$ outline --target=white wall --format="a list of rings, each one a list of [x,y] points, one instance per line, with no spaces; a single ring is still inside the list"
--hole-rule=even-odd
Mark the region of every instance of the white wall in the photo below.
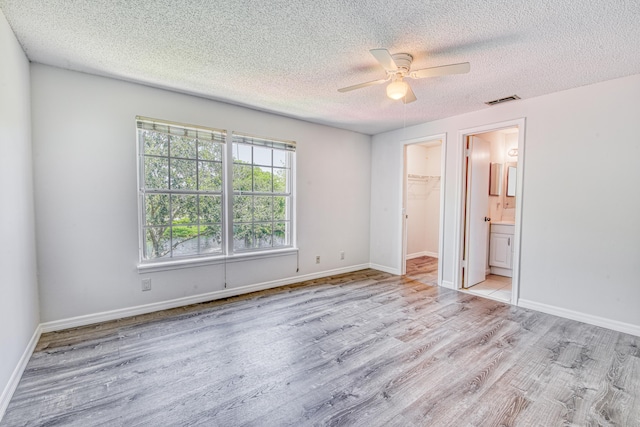
[[[359,266],[369,262],[370,141],[369,136],[131,83],[34,64],[32,68],[33,129],[37,228],[42,320],[48,322],[223,290],[225,271],[229,288]],[[296,274],[296,255],[250,261],[195,267],[169,271],[139,274],[136,267],[138,259],[138,215],[137,211],[135,115],[245,132],[256,135],[297,141],[297,222],[300,271]],[[140,279],[151,276],[153,290],[141,293]],[[321,255],[321,264],[315,265],[315,255]],[[340,251],[345,251],[345,260],[340,260]]]
[[[0,10],[0,55],[2,63],[0,68],[0,180],[2,187],[2,200],[0,210],[0,235],[4,244],[0,258],[0,377],[0,419],[13,389],[10,382],[18,379],[13,373],[18,366],[39,323],[36,262],[32,168],[29,72],[29,63],[4,16]]]
[[[526,117],[526,125],[524,162],[522,229],[520,274],[520,296],[522,300],[635,326],[640,326],[640,191],[640,166],[640,134],[637,130],[640,114],[637,104],[640,94],[640,75],[627,77],[535,98],[486,108],[480,111],[423,124],[402,130],[373,136],[372,166],[377,173],[372,176],[371,245],[371,262],[399,272],[400,254],[402,137],[408,140],[443,133],[448,134],[446,175],[444,237],[445,235],[443,281],[452,283],[454,275],[457,216],[460,182],[461,149],[460,130]]]

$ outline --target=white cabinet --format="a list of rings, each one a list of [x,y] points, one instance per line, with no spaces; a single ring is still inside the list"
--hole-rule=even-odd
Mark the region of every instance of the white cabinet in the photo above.
[[[514,225],[510,224],[491,224],[490,242],[489,249],[489,263],[492,274],[512,277],[513,240],[514,232]]]

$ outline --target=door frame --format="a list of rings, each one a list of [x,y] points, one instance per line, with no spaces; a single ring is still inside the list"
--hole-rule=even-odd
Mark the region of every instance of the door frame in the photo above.
[[[456,221],[455,240],[454,289],[462,289],[462,275],[464,251],[464,213],[466,202],[466,170],[465,166],[466,154],[466,138],[473,135],[517,127],[518,131],[518,155],[517,166],[515,222],[512,288],[511,305],[518,305],[520,281],[520,256],[523,192],[524,187],[525,143],[526,122],[525,118],[511,120],[459,130],[457,147],[458,152],[457,161],[457,173]]]
[[[406,219],[407,199],[407,146],[427,143],[439,140],[441,143],[441,156],[440,201],[439,212],[440,210],[438,242],[438,277],[437,282],[438,286],[442,286],[443,270],[444,236],[445,200],[446,178],[447,133],[440,134],[410,139],[403,141],[402,172],[402,188],[401,192],[402,196],[401,207],[401,250],[400,271],[401,275],[406,275],[407,235],[407,223]]]

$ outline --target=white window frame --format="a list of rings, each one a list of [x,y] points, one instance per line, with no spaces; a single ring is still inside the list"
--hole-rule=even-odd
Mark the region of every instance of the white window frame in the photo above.
[[[227,131],[148,118],[137,116],[136,120],[138,165],[139,234],[140,238],[139,253],[140,264],[217,256],[224,254],[226,242],[224,228],[225,223],[224,212],[224,165],[225,147]],[[202,235],[198,234],[195,248],[197,252],[179,255],[173,252],[177,249],[173,245],[173,229],[181,226],[173,222],[173,215],[169,215],[168,223],[147,224],[146,205],[146,198],[155,194],[162,196],[166,195],[169,199],[169,210],[173,210],[172,201],[176,196],[189,197],[196,197],[196,217],[195,222],[188,225],[198,227],[198,233],[202,225],[211,225],[219,227],[221,240],[219,249],[212,252],[200,252]],[[185,137],[196,140],[195,152],[182,157],[172,152],[173,142],[168,141],[165,153],[147,154],[144,142],[140,137],[142,129],[164,135],[168,138],[177,137]],[[155,258],[145,257],[146,249],[146,229],[161,227],[169,229],[169,253],[167,257]],[[172,188],[172,167],[173,162],[191,163],[195,174],[195,188]],[[145,169],[146,159],[166,160],[166,184],[157,188],[147,186]],[[203,224],[201,220],[199,199],[203,197],[213,196],[219,198],[220,208],[219,213],[219,222]],[[214,190],[201,187],[202,182],[200,172],[205,165],[207,167],[220,168],[220,188]],[[212,142],[218,146],[217,150],[220,156],[219,160],[200,156],[199,145],[206,141]]]
[[[270,257],[297,253],[296,208],[296,168],[295,142],[258,137],[242,133],[194,125],[184,124],[165,120],[136,116],[137,173],[138,187],[138,212],[139,252],[138,271],[142,273],[188,267]],[[161,126],[171,126],[195,132],[200,131],[219,133],[223,135],[221,143],[222,147],[222,190],[220,194],[222,201],[222,238],[221,251],[213,254],[196,254],[165,258],[145,259],[144,254],[146,219],[144,197],[146,190],[144,186],[144,148],[138,136],[139,122],[155,123]],[[290,153],[288,166],[289,172],[287,194],[274,193],[254,193],[258,195],[285,196],[289,198],[286,215],[289,226],[289,244],[282,246],[253,248],[234,251],[233,228],[233,200],[234,196],[233,183],[233,152],[234,142],[240,142],[244,144],[252,144],[279,149],[285,149]],[[252,195],[253,193],[242,192],[242,195]],[[272,224],[276,221],[272,218]]]

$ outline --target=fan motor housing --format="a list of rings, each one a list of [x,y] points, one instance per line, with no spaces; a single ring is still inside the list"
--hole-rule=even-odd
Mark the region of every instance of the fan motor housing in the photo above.
[[[395,63],[398,68],[400,73],[404,75],[409,73],[411,65],[413,59],[412,55],[405,53],[399,53],[397,54],[393,54],[392,57]]]

